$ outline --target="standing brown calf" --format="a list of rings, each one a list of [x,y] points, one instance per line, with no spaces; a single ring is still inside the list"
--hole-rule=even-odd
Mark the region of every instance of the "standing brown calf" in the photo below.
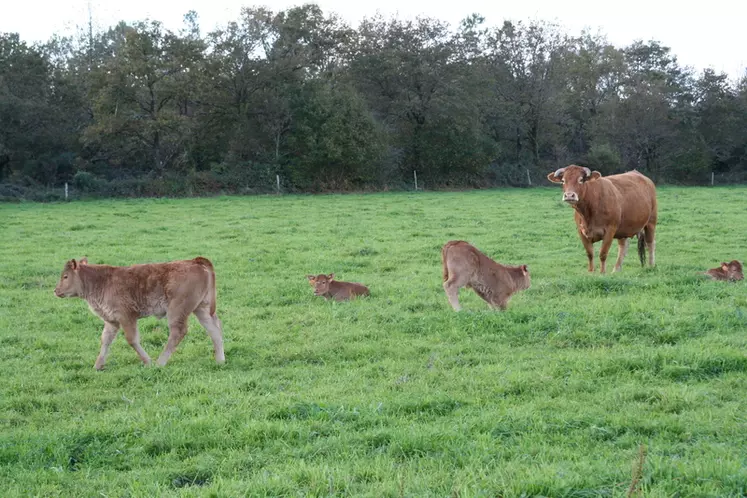
[[[337,301],[349,300],[357,296],[367,296],[370,294],[368,288],[362,284],[349,282],[338,281],[334,280],[334,273],[327,275],[323,274],[317,275],[306,275],[311,286],[314,287],[314,294],[318,296],[322,296],[326,299],[334,298]]]
[[[102,332],[100,353],[94,367],[100,371],[104,366],[110,346],[121,326],[128,342],[139,355],[144,364],[149,364],[151,360],[140,344],[137,320],[145,316],[168,317],[169,337],[164,350],[156,362],[163,367],[187,332],[187,319],[192,312],[205,328],[213,343],[215,358],[218,363],[225,362],[221,323],[216,314],[216,292],[214,267],[208,259],[199,257],[190,260],[119,267],[106,265],[89,265],[86,258],[77,261],[73,259],[66,263],[54,292],[57,297],[80,297],[87,301],[91,310],[106,323]]]
[[[733,281],[744,280],[742,263],[737,260],[732,260],[730,263],[722,262],[720,268],[709,269],[704,273],[715,280],[724,280]]]
[[[470,244],[464,241],[449,241],[442,247],[443,279],[443,286],[449,301],[454,310],[459,311],[461,307],[458,300],[459,288],[464,287],[471,288],[493,308],[505,309],[512,294],[530,288],[530,275],[527,265],[515,266],[505,266],[494,261]]]

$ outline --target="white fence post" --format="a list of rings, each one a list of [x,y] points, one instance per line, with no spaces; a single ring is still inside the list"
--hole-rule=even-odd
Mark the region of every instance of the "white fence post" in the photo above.
[[[712,172],[711,177],[711,186],[714,186],[714,179],[715,181],[714,175],[715,177],[714,172]]]
[[[279,194],[281,193],[280,186],[280,180],[279,175],[280,174],[276,175],[276,183],[277,193]]]
[[[415,170],[413,172],[414,175],[415,189],[417,192],[418,188],[417,174]]]
[[[532,184],[530,176],[530,173],[528,169],[526,170],[527,174],[528,185],[531,186]]]
[[[69,183],[65,182],[64,187],[65,200],[67,201],[68,199],[68,184]]]

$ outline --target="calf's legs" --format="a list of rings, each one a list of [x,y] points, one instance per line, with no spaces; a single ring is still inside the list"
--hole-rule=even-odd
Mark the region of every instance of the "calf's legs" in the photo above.
[[[169,335],[166,346],[157,361],[157,365],[161,366],[165,366],[171,356],[186,334],[187,330],[187,316],[178,315],[176,316],[168,316],[169,331]]]
[[[452,271],[449,277],[443,284],[443,286],[449,302],[455,311],[461,311],[461,306],[458,297],[459,289],[464,286],[469,282],[469,278],[464,276],[460,277],[455,277]]]
[[[222,333],[222,325],[217,315],[210,315],[209,310],[209,306],[205,305],[197,308],[194,313],[198,320],[206,330],[213,343],[216,362],[220,364],[225,362]]]
[[[498,291],[493,297],[493,298],[490,302],[491,307],[494,309],[506,310],[507,308],[508,302],[510,298],[510,293],[503,291]]]
[[[137,318],[121,322],[125,335],[127,341],[130,345],[137,353],[145,365],[151,364],[151,360],[149,356],[141,346],[139,340],[139,333],[137,325]]]
[[[98,370],[103,370],[111,344],[116,337],[120,326],[123,328],[127,342],[137,353],[145,365],[151,364],[151,359],[140,344],[136,318],[129,318],[118,323],[106,321],[101,338],[101,349],[94,366]],[[160,366],[164,366],[187,333],[187,324],[189,313],[185,314],[181,311],[185,306],[173,307],[178,310],[168,310],[169,335],[166,346],[156,362]],[[202,304],[193,311],[196,317],[206,330],[213,343],[216,362],[220,364],[225,362],[221,320],[215,315],[210,315],[209,305]]]
[[[119,324],[114,322],[106,322],[101,337],[101,349],[94,366],[95,370],[102,370],[104,367],[111,343],[115,339],[119,329]]]
[[[455,311],[460,311],[461,309],[458,298],[459,286],[455,282],[446,280],[443,284],[443,286],[450,304]]]

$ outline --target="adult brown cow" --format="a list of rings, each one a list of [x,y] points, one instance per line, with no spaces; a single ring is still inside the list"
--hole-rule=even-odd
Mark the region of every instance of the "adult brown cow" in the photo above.
[[[57,297],[80,297],[87,301],[91,310],[106,323],[102,332],[100,353],[95,363],[95,369],[103,369],[110,346],[121,326],[128,342],[140,357],[144,364],[150,364],[150,358],[140,345],[137,319],[148,316],[167,317],[170,332],[167,343],[157,362],[161,366],[165,365],[177,346],[186,334],[188,316],[193,313],[206,330],[213,343],[216,362],[221,363],[225,362],[221,323],[216,314],[216,293],[214,267],[207,258],[199,257],[192,260],[125,266],[116,266],[89,264],[86,257],[77,262],[74,258],[66,263],[54,292]]]
[[[597,171],[592,172],[588,168],[571,165],[560,169],[546,176],[551,182],[563,184],[563,201],[571,205],[575,211],[575,220],[578,232],[587,254],[589,272],[594,272],[594,255],[593,244],[601,240],[602,244],[599,255],[601,266],[601,273],[605,273],[607,256],[613,239],[618,239],[619,247],[618,257],[613,271],[620,271],[629,246],[629,239],[638,236],[638,251],[641,263],[645,266],[645,252],[647,247],[649,252],[649,266],[655,266],[655,233],[657,218],[657,203],[655,185],[651,180],[636,170],[604,177]]]

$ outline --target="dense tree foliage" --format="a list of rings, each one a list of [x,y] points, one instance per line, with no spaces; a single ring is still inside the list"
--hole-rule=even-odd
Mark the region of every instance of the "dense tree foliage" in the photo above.
[[[100,33],[90,30],[73,40],[55,37],[43,45],[26,45],[15,33],[0,34],[0,197],[13,196],[24,189],[54,187],[70,181],[77,190],[108,195],[182,194],[217,191],[246,192],[272,190],[278,174],[285,190],[310,191],[405,187],[415,171],[428,188],[526,184],[529,176],[538,185],[548,170],[573,162],[593,167],[607,174],[638,167],[659,182],[705,183],[715,171],[722,182],[747,179],[747,76],[736,82],[709,69],[698,75],[680,65],[670,49],[652,41],[619,48],[588,32],[573,37],[554,24],[513,22],[489,28],[478,14],[453,27],[431,17],[411,20],[367,18],[355,29],[311,4],[280,12],[245,7],[238,20],[203,36],[194,12],[187,13],[183,29],[174,33],[155,20],[120,24]]]

